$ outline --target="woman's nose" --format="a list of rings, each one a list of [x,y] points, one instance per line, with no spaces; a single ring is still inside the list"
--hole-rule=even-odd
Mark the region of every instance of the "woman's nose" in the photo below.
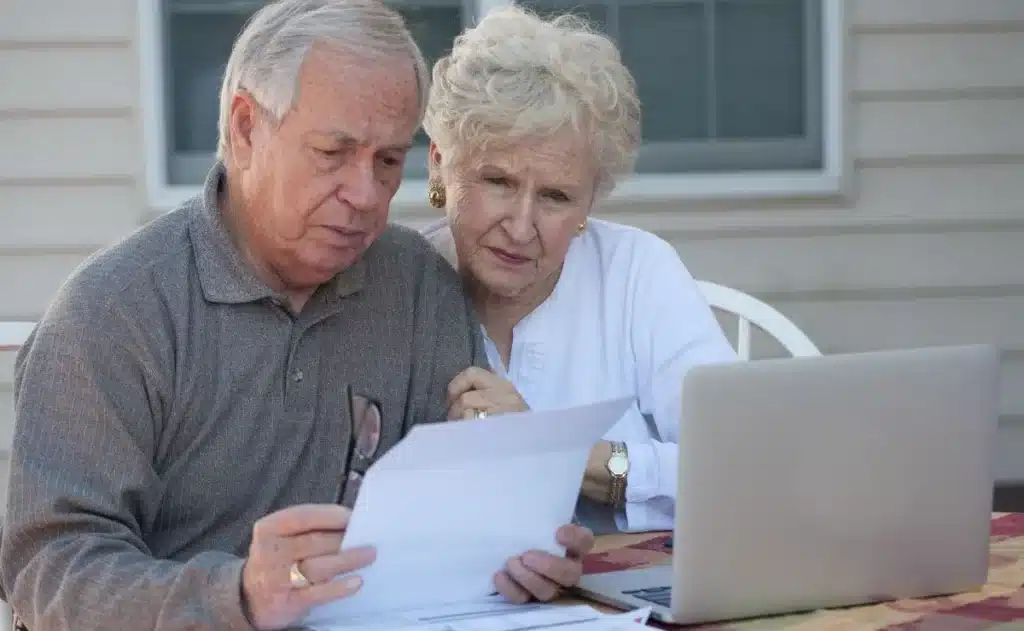
[[[506,230],[512,239],[517,242],[526,243],[532,240],[536,234],[534,211],[533,204],[529,198],[525,197],[518,202],[513,213],[508,218],[505,223]]]

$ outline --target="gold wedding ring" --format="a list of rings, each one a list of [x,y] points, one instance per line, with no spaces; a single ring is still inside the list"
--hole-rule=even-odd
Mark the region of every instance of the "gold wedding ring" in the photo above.
[[[299,568],[297,560],[296,562],[292,563],[289,570],[290,585],[297,590],[302,589],[311,585],[309,580],[302,572]]]

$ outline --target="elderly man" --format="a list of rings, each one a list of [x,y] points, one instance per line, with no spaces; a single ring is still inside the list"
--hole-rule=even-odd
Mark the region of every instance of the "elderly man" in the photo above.
[[[452,268],[416,233],[387,224],[388,205],[400,182],[404,161],[423,111],[428,75],[421,55],[399,17],[373,0],[286,0],[264,7],[239,37],[228,66],[221,95],[219,161],[200,196],[90,259],[65,284],[17,359],[15,435],[6,522],[0,549],[4,593],[29,629],[89,631],[103,629],[273,629],[295,624],[312,606],[349,595],[361,586],[356,572],[374,559],[373,550],[339,550],[349,511],[339,504],[353,437],[352,395],[380,418],[378,455],[399,440],[412,424],[446,419],[446,389],[454,376],[471,365],[486,365],[475,322]],[[528,550],[496,572],[496,588],[511,599],[548,598],[580,577],[579,557],[593,544],[589,531],[568,525],[557,534],[570,553],[564,559]]]

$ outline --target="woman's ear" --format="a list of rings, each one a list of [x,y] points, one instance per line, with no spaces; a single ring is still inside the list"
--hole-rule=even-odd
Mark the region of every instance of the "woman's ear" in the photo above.
[[[432,170],[440,167],[442,158],[441,154],[435,142],[431,140],[429,144],[428,157],[429,166]]]

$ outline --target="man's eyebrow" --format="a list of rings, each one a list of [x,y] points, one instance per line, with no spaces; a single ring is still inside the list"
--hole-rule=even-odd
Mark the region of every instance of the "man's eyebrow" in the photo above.
[[[314,130],[313,134],[331,137],[332,140],[345,145],[359,145],[364,144],[357,138],[346,132],[338,130]],[[382,151],[400,151],[407,152],[415,146],[413,142],[407,142],[386,146],[381,148]]]
[[[404,143],[388,146],[382,148],[383,151],[400,151],[407,152],[414,147],[414,143]]]
[[[329,137],[333,140],[345,144],[359,144],[359,141],[352,135],[340,130],[313,130],[313,135],[320,136],[325,136]]]

